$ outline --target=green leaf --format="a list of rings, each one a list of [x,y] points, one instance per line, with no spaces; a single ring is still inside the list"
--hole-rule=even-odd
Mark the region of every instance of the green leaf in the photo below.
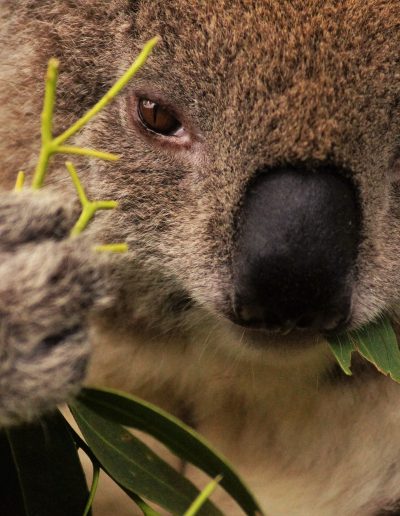
[[[347,374],[351,374],[350,370],[351,352],[356,350],[382,373],[389,376],[395,381],[400,383],[400,352],[396,335],[388,318],[385,317],[371,323],[360,329],[345,335],[328,340],[331,348],[343,369]]]
[[[397,382],[400,382],[400,353],[396,335],[388,318],[383,318],[370,324],[355,333],[353,337],[359,353],[376,366],[378,370],[384,374],[389,376]]]
[[[0,476],[1,480],[0,485],[0,514],[4,515],[21,516],[26,516],[23,499],[19,483],[18,476],[13,457],[10,448],[7,436],[5,431],[0,431]]]
[[[9,429],[6,433],[11,453],[15,466],[24,507],[24,516],[82,516],[89,496],[85,479],[74,442],[63,417],[58,411],[49,416],[44,417],[37,423]]]
[[[253,496],[239,477],[225,459],[212,449],[205,439],[192,429],[174,417],[159,408],[136,397],[113,390],[105,389],[84,389],[79,396],[78,401],[106,418],[128,427],[132,427],[143,431],[153,436],[165,445],[179,457],[195,465],[213,478],[222,475],[221,485],[249,516],[262,513]]]
[[[174,469],[161,459],[136,437],[119,424],[106,419],[80,401],[74,401],[71,406],[71,410],[88,445],[106,472],[119,484],[129,491],[156,503],[173,514],[183,514],[197,496],[199,492],[194,485],[178,473]],[[209,502],[204,510],[203,515],[217,516],[222,514]]]
[[[328,338],[328,342],[331,349],[339,364],[346,375],[352,375],[351,369],[351,361],[352,353],[356,350],[354,342],[349,333],[348,333]]]
[[[121,488],[135,503],[142,512],[144,516],[161,516],[159,513],[152,508],[141,498],[135,493],[129,491],[119,484]]]

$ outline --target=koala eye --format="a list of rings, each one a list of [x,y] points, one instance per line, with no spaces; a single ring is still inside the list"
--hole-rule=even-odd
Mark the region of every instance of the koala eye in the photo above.
[[[166,136],[174,136],[182,127],[181,123],[165,108],[157,103],[145,98],[140,98],[138,105],[139,118],[144,127],[156,133]]]

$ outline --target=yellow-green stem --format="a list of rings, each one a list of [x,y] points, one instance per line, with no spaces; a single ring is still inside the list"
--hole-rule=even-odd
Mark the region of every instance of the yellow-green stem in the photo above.
[[[78,220],[75,224],[70,233],[70,237],[75,237],[81,234],[85,229],[95,214],[96,210],[93,204],[89,203],[90,204],[85,205]]]
[[[58,146],[56,152],[62,154],[81,155],[85,156],[94,157],[107,161],[117,161],[121,157],[118,155],[93,149],[82,148],[78,147],[70,146]]]
[[[52,140],[52,130],[54,110],[56,95],[56,90],[58,75],[59,61],[54,58],[49,60],[46,77],[45,94],[43,109],[41,117],[41,132],[42,144],[38,162],[34,174],[32,185],[32,189],[38,189],[42,187],[46,174],[50,157],[56,150]]]
[[[93,463],[93,473],[92,484],[89,495],[89,498],[84,511],[83,516],[88,516],[90,512],[94,500],[98,485],[100,472],[100,468],[98,464]]]
[[[80,181],[76,170],[74,166],[71,162],[66,162],[65,164],[70,174],[83,209],[79,218],[70,233],[70,237],[75,237],[82,233],[98,210],[113,209],[117,207],[118,205],[117,201],[109,200],[103,200],[89,201],[82,185]]]
[[[53,129],[53,120],[59,64],[58,60],[54,58],[50,59],[49,62],[46,76],[45,97],[41,120],[41,127],[42,145],[37,165],[35,169],[32,185],[32,189],[40,189],[43,185],[47,171],[49,160],[52,155],[56,153],[76,154],[95,157],[106,160],[113,161],[117,160],[119,156],[110,153],[89,149],[76,148],[69,146],[63,146],[64,142],[74,135],[84,126],[97,114],[109,104],[126,85],[145,62],[153,48],[157,43],[160,38],[156,37],[148,41],[139,55],[132,65],[123,75],[97,103],[82,117],[60,135],[53,139],[52,131]]]
[[[23,171],[19,171],[17,177],[17,178],[14,189],[15,192],[20,192],[23,188],[25,181],[25,174]]]
[[[103,210],[114,209],[118,207],[118,202],[116,201],[111,200],[107,200],[105,201],[93,201],[92,203],[94,206],[96,210]]]
[[[98,245],[93,248],[97,252],[105,252],[122,253],[126,253],[128,250],[128,244],[124,243],[119,243],[121,244],[110,244]]]
[[[70,175],[75,188],[78,194],[79,199],[82,205],[83,206],[84,206],[89,202],[86,195],[82,185],[79,179],[76,169],[72,163],[72,162],[67,161],[65,164],[68,171]]]
[[[154,37],[146,43],[139,55],[131,66],[100,100],[95,106],[94,106],[81,118],[63,133],[57,137],[54,141],[58,147],[75,134],[84,126],[97,114],[108,105],[125,86],[142,66],[144,64],[152,50],[159,40],[159,37]]]
[[[35,169],[34,175],[32,183],[32,189],[40,189],[43,185],[48,167],[48,165],[50,158],[56,151],[51,141],[47,143],[42,145],[37,165]]]
[[[213,493],[219,484],[223,477],[219,475],[207,485],[194,501],[189,508],[184,514],[184,516],[195,516],[199,511],[204,504],[210,497]]]
[[[42,143],[46,143],[52,140],[53,137],[52,132],[53,116],[56,97],[56,87],[58,78],[59,60],[52,58],[49,60],[46,77],[46,84],[44,106],[42,114]]]

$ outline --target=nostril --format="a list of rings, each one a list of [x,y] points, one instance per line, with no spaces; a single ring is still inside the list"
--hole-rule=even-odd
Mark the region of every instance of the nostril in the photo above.
[[[311,326],[315,319],[315,316],[305,316],[301,318],[304,322],[304,326],[299,326],[297,319],[285,319],[279,312],[271,308],[267,310],[262,306],[254,304],[247,304],[236,304],[233,311],[234,316],[233,318],[234,322],[243,326],[251,328],[262,328],[275,331],[277,330],[284,331],[292,331],[293,329],[302,327],[306,328]]]
[[[347,308],[343,308],[343,313],[336,312],[318,313],[312,313],[301,316],[296,322],[295,327],[301,329],[315,329],[319,331],[328,332],[333,331],[342,326],[346,323],[348,319],[348,314],[344,315],[345,310],[347,313]]]
[[[237,305],[234,309],[234,322],[247,327],[258,328],[267,328],[273,330],[273,329],[286,328],[287,325],[283,319],[276,313],[270,310],[267,313],[264,308],[258,305],[243,304],[241,305]]]

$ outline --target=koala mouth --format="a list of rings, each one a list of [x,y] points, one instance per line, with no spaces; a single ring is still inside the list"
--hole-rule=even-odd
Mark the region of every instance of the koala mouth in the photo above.
[[[235,251],[233,259],[233,275],[234,291],[231,302],[231,320],[236,324],[249,329],[287,334],[292,332],[333,333],[341,332],[350,324],[351,318],[352,287],[356,273],[356,263],[361,232],[361,217],[357,192],[354,184],[348,179],[349,173],[331,164],[323,163],[310,167],[306,164],[288,165],[258,171],[256,178],[247,187],[236,223],[237,231]]]
[[[278,334],[284,336],[296,333],[313,335],[317,334],[332,335],[343,333],[348,328],[351,318],[351,311],[348,310],[346,316],[340,313],[334,314],[318,314],[320,313],[306,315],[297,320],[287,320],[280,322],[276,314],[261,314],[258,318],[251,314],[247,315],[242,312],[239,317],[235,316],[229,318],[236,325],[261,334]]]

